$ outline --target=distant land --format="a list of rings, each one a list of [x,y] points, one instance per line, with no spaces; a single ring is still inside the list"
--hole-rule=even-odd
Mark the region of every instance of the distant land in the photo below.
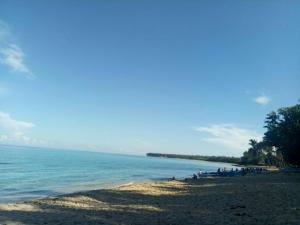
[[[236,164],[240,164],[240,158],[238,157],[217,156],[210,156],[194,155],[190,155],[172,154],[154,153],[147,153],[146,155],[149,157],[156,157],[175,158],[181,159],[198,160],[215,162],[220,162]]]

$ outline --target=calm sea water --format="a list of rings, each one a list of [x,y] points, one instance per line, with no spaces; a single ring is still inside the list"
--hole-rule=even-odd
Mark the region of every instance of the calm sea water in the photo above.
[[[0,203],[23,201],[41,197],[86,190],[105,188],[131,182],[163,179],[172,177],[181,178],[189,176],[201,169],[208,171],[216,171],[218,167],[233,167],[229,164],[175,159],[157,158],[138,156],[119,155],[113,154],[78,151],[60,150],[54,149],[6,146],[0,146]]]

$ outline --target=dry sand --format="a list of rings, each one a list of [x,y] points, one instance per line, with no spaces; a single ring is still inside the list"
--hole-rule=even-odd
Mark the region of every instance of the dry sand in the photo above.
[[[195,181],[176,181],[133,184],[112,189],[99,190],[41,199],[17,204],[6,204],[0,205],[0,224],[59,224],[63,225],[74,224],[83,225],[87,224],[132,225],[169,225],[173,224],[180,225],[198,224],[205,225],[212,224],[229,225],[242,224],[287,225],[291,224],[300,225],[300,174],[289,174],[272,173],[252,176],[224,178],[205,178]]]

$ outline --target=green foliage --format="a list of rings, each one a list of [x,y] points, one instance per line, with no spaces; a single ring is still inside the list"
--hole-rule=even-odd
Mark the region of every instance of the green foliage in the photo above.
[[[258,142],[254,140],[250,140],[250,148],[246,151],[241,159],[241,164],[253,164],[257,165],[262,164],[269,165],[282,166],[286,164],[292,164],[290,165],[300,166],[300,104],[296,104],[295,106],[281,108],[276,112],[273,111],[266,116],[265,126],[264,126],[267,130],[264,135],[262,142]]]
[[[241,163],[244,164],[261,165],[265,164],[265,158],[264,143],[262,142],[258,142],[255,140],[254,139],[250,139],[249,144],[251,146],[246,153],[245,151],[244,154],[242,158],[241,159]]]
[[[277,112],[273,111],[266,116],[264,127],[268,130],[264,133],[263,141],[259,142],[253,139],[249,140],[250,148],[243,154],[242,158],[219,156],[211,156],[189,155],[168,154],[154,153],[147,153],[147,156],[188,159],[209,161],[218,162],[224,162],[238,164],[267,165],[271,165],[281,167],[287,164],[298,166],[300,166],[300,104],[296,104],[295,106],[287,107],[278,109]]]
[[[272,120],[267,120],[266,122],[267,132],[265,133],[264,140],[266,142],[271,146],[276,147],[278,152],[282,154],[284,160],[288,163],[293,165],[300,166],[300,104],[290,107],[280,108],[277,112],[272,115]]]
[[[241,164],[248,165],[269,165],[281,167],[284,163],[281,154],[275,150],[275,148],[268,145],[264,142],[258,142],[255,140],[251,139],[249,144],[251,147],[245,152],[241,158]]]

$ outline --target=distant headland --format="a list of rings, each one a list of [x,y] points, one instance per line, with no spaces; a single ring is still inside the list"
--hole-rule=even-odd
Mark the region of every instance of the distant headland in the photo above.
[[[238,157],[217,156],[211,156],[193,155],[189,155],[173,154],[155,153],[147,153],[146,155],[149,157],[156,157],[175,158],[181,159],[198,160],[205,161],[218,162],[222,162],[226,163],[239,164],[240,162],[240,158]]]

